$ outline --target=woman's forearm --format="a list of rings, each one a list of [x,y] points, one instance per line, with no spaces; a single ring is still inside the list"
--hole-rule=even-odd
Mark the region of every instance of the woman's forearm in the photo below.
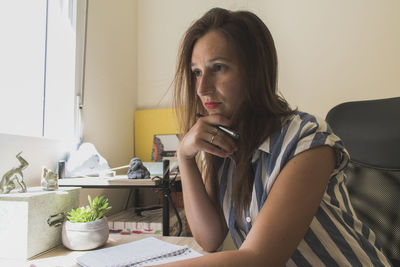
[[[192,233],[198,243],[202,246],[204,250],[213,251],[217,249],[223,241],[227,232],[227,228],[225,222],[222,220],[219,209],[208,194],[203,182],[200,172],[194,159],[179,159],[178,156],[183,192],[185,211]]]
[[[195,267],[227,267],[260,266],[277,266],[259,256],[256,252],[246,249],[247,250],[241,249],[239,250],[235,250],[218,252],[209,254],[199,257],[170,263],[157,266],[174,267],[188,267],[186,266]]]

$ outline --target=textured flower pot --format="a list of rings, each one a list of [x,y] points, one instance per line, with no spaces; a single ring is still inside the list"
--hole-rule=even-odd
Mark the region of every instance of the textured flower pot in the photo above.
[[[62,242],[64,246],[72,250],[88,250],[97,248],[105,244],[108,239],[109,235],[109,229],[106,217],[102,218],[92,222],[82,223],[74,223],[67,221],[63,222],[62,235]]]

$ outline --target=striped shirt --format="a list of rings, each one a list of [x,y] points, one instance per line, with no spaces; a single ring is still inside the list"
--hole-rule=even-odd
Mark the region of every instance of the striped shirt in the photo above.
[[[296,112],[293,116],[283,121],[281,128],[265,140],[253,155],[252,164],[255,176],[250,206],[246,218],[236,218],[232,200],[232,194],[233,182],[236,164],[232,157],[225,159],[219,171],[219,177],[220,199],[226,221],[233,240],[237,248],[241,246],[250,230],[259,212],[264,204],[273,185],[280,172],[288,161],[301,152],[323,145],[328,145],[335,150],[337,157],[337,164],[332,174],[320,205],[304,237],[285,266],[390,266],[389,262],[380,249],[375,238],[375,234],[364,224],[358,220],[350,203],[348,194],[345,184],[345,176],[343,170],[347,165],[349,158],[348,152],[344,148],[341,140],[333,134],[326,122],[306,113]]]

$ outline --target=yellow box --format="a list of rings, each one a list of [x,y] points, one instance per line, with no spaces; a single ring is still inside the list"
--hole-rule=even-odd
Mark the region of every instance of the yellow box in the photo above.
[[[151,161],[151,154],[153,143],[154,135],[159,134],[178,134],[178,129],[175,116],[174,109],[170,108],[171,109],[160,109],[138,110],[135,113],[135,135],[134,139],[135,143],[135,157],[140,158],[143,162],[147,161]]]

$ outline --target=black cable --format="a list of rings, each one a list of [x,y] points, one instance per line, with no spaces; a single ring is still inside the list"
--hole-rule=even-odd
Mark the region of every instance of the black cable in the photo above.
[[[124,210],[127,210],[131,197],[133,189],[132,187],[129,192],[128,198],[126,202]]]
[[[170,203],[171,203],[172,207],[173,208],[177,218],[179,227],[179,231],[177,236],[180,236],[182,232],[183,227],[182,225],[182,221],[180,217],[179,213],[176,207],[174,202],[171,197],[170,194],[166,194]]]

